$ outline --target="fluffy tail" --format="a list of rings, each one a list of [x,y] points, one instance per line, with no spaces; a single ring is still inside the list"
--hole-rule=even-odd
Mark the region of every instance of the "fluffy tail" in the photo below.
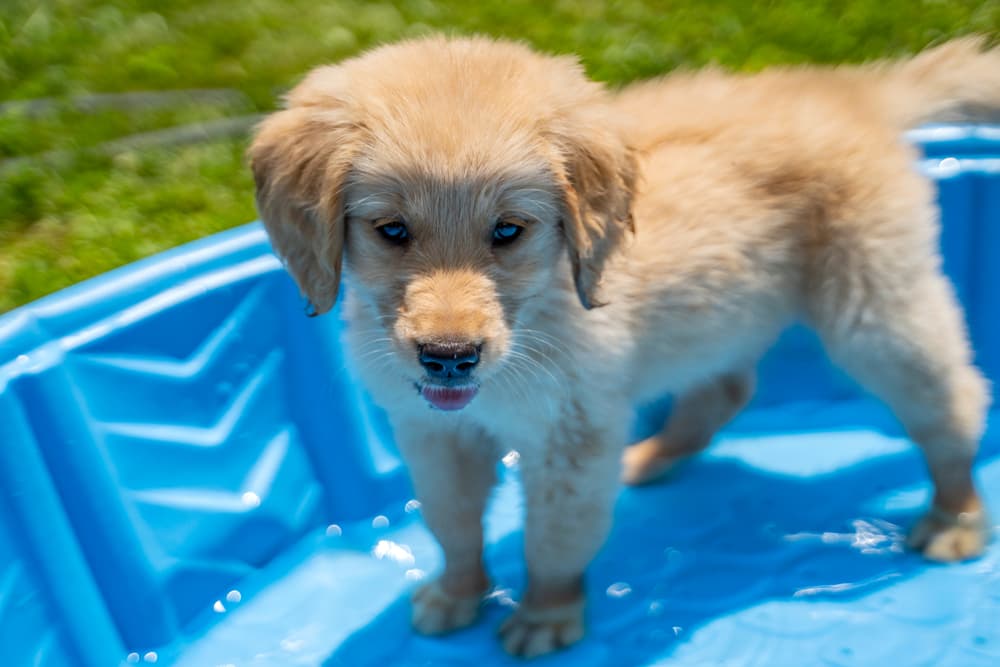
[[[1000,121],[1000,47],[988,48],[986,37],[972,36],[953,40],[926,51],[907,61],[877,66],[884,78],[880,87],[885,107],[893,121],[906,128],[929,122],[978,121]]]

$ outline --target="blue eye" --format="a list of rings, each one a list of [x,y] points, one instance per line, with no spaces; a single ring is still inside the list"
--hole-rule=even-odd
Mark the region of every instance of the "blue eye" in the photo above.
[[[396,245],[403,245],[409,238],[409,233],[405,224],[398,220],[391,220],[383,224],[376,226],[376,231],[387,241]]]
[[[525,228],[521,225],[505,221],[500,221],[495,226],[492,235],[493,245],[497,246],[509,244],[516,240]]]

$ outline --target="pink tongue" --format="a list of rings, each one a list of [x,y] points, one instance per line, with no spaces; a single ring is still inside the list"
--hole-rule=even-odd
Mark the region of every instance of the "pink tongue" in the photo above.
[[[465,407],[474,397],[478,390],[476,386],[452,387],[424,386],[421,390],[422,396],[432,405],[440,410],[451,411],[459,410]]]

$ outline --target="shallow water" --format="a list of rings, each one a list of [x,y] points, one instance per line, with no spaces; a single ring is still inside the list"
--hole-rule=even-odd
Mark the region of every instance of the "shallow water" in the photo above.
[[[879,666],[889,664],[975,667],[1000,664],[1000,548],[995,543],[983,559],[951,566],[933,566],[901,548],[905,529],[919,514],[930,491],[917,452],[892,431],[884,433],[863,425],[880,422],[880,408],[860,401],[811,409],[805,418],[777,410],[746,414],[704,455],[658,486],[624,490],[618,502],[614,531],[588,574],[590,634],[579,646],[533,664],[582,667],[646,665]],[[399,520],[363,520],[317,531],[242,588],[243,600],[223,622],[189,645],[175,664],[184,667],[207,665],[427,666],[524,664],[503,654],[494,636],[497,625],[516,606],[523,575],[519,513],[522,505],[516,469],[506,471],[487,518],[488,560],[495,586],[477,626],[442,639],[419,637],[409,630],[407,596],[422,576],[440,567],[440,555],[411,501],[387,510]],[[996,516],[1000,516],[1000,435],[995,427],[988,435],[978,470]],[[815,431],[809,423],[841,422],[839,430]],[[766,421],[794,430],[768,434],[761,429]]]

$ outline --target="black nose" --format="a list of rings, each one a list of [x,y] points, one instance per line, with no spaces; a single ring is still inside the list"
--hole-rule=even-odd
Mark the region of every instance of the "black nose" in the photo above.
[[[479,361],[479,348],[469,343],[446,342],[444,343],[430,343],[419,346],[419,361],[430,377],[441,379],[454,379],[467,378]]]

